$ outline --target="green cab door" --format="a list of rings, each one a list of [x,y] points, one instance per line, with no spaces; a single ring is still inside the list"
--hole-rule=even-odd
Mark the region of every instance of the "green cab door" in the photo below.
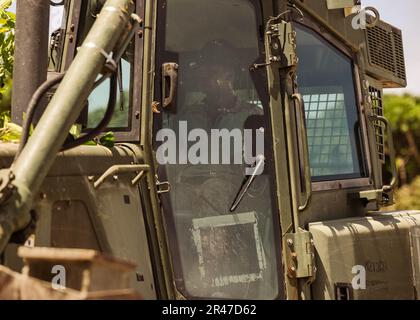
[[[269,96],[265,69],[255,69],[254,64],[264,63],[264,12],[263,4],[256,0],[158,0],[156,83],[155,100],[162,102],[162,108],[155,115],[155,148],[157,157],[159,181],[171,187],[161,197],[173,264],[177,291],[186,298],[274,299],[283,297],[283,269],[281,261],[281,232],[278,209]]]

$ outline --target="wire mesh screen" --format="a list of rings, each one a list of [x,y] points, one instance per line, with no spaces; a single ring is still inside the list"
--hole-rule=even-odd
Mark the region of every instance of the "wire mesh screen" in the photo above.
[[[385,126],[381,121],[375,121],[373,122],[375,130],[376,143],[378,154],[380,160],[384,165],[385,161],[385,138],[384,134]],[[371,103],[372,113],[379,116],[383,116],[383,110],[382,95],[381,91],[371,86],[369,88],[369,92]]]
[[[303,95],[305,103],[305,111],[307,127],[309,151],[311,166],[311,173],[313,177],[345,174],[353,172],[354,168],[351,142],[344,94],[337,91],[336,93],[314,94],[308,93]],[[317,90],[310,90],[313,92],[321,92]]]

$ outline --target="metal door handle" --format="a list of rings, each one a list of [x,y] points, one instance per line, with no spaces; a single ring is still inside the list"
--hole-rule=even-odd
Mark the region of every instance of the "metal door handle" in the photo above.
[[[372,115],[368,117],[372,121],[379,121],[383,123],[386,127],[388,139],[388,143],[389,153],[391,165],[392,175],[392,179],[389,185],[385,185],[383,188],[383,192],[388,192],[394,189],[398,181],[398,178],[396,162],[396,153],[393,140],[392,126],[390,122],[386,117],[377,115]]]
[[[299,144],[300,154],[303,158],[303,169],[304,173],[305,185],[305,202],[298,207],[299,211],[305,210],[308,206],[311,200],[312,196],[312,179],[310,167],[309,152],[307,136],[305,116],[304,109],[304,104],[303,99],[301,94],[297,93],[292,95],[293,100],[297,102],[297,107],[296,111],[298,116],[298,128],[300,132],[301,136],[301,144]]]
[[[176,63],[164,63],[162,66],[162,91],[163,103],[163,107],[166,108],[171,105],[174,101],[177,89],[178,79],[178,71],[179,65]],[[166,87],[167,79],[169,79],[169,94],[170,95],[166,96]]]

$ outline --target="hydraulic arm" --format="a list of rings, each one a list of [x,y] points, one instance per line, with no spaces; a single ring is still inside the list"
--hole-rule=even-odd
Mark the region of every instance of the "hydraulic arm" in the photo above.
[[[129,22],[134,9],[134,3],[130,0],[108,0],[105,4],[90,32],[79,49],[78,53],[41,118],[32,135],[20,154],[11,167],[0,172],[1,185],[0,190],[0,254],[4,250],[12,234],[25,228],[32,221],[30,212],[33,198],[41,186],[65,140],[71,127],[75,122],[82,110],[96,79],[106,63],[113,57],[109,53],[113,51]]]

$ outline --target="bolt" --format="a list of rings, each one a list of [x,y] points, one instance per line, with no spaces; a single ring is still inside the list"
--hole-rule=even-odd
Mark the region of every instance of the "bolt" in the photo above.
[[[291,278],[295,278],[296,276],[296,268],[292,266],[288,268],[288,276]]]
[[[94,176],[89,176],[88,179],[88,181],[93,182],[94,180]]]
[[[40,198],[43,200],[47,198],[47,195],[44,193],[40,193]]]
[[[119,177],[116,175],[113,176],[114,181],[118,181]]]
[[[289,247],[293,246],[293,240],[292,239],[288,239],[287,242],[288,246],[291,246]]]

